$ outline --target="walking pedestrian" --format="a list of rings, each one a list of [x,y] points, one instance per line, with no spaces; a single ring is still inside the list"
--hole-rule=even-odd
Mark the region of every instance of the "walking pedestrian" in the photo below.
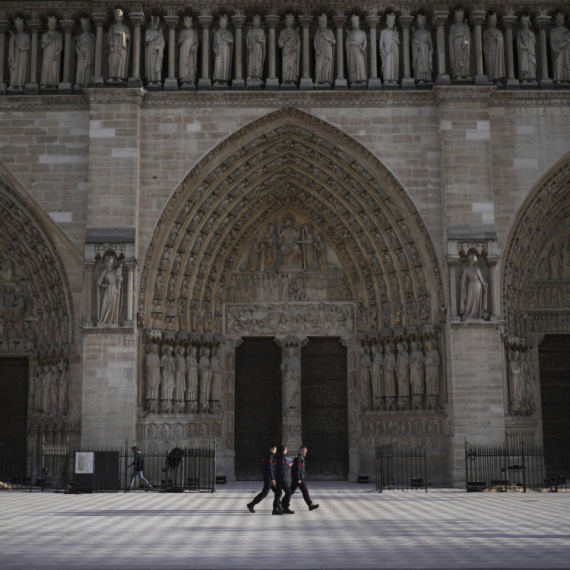
[[[275,493],[276,491],[276,485],[274,469],[274,457],[277,450],[277,446],[271,446],[267,454],[263,458],[262,469],[264,484],[262,491],[254,498],[252,502],[247,504],[247,507],[251,513],[255,513],[254,506],[260,503],[268,494],[270,489]]]
[[[291,472],[292,481],[291,488],[291,495],[293,495],[298,488],[301,489],[302,494],[305,501],[308,506],[310,511],[317,509],[320,505],[314,504],[310,498],[305,482],[305,470],[306,464],[305,459],[307,452],[307,446],[301,446],[298,454],[293,461]]]
[[[133,489],[134,482],[136,477],[139,477],[140,482],[144,483],[147,491],[153,488],[143,475],[144,463],[144,458],[138,447],[134,446],[133,445],[132,449],[134,456],[134,462],[128,466],[133,466],[133,471],[130,485],[129,486],[126,491],[129,491]]]
[[[274,459],[275,467],[275,473],[276,489],[273,506],[273,515],[286,514],[295,514],[289,507],[291,496],[291,492],[288,479],[291,465],[291,459],[285,455],[288,451],[287,446],[281,445],[278,449],[278,453],[276,454]],[[284,493],[284,497],[282,501],[280,500],[282,493]],[[281,513],[280,509],[280,504],[283,509]]]

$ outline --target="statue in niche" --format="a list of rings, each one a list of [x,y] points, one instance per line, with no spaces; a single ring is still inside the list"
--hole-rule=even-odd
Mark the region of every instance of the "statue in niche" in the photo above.
[[[281,369],[284,375],[283,380],[285,391],[285,408],[289,408],[291,409],[300,407],[300,363],[294,347],[291,346],[286,349],[281,366]]]
[[[214,33],[213,48],[215,60],[213,76],[214,86],[227,87],[231,78],[231,66],[233,54],[233,42],[234,44],[233,34],[227,29],[228,17],[222,14],[219,20],[219,29]]]
[[[336,43],[333,31],[327,28],[327,15],[323,13],[318,19],[319,27],[315,34],[314,42],[315,54],[315,84],[323,86],[332,87],[334,82],[334,47]]]
[[[422,399],[424,392],[424,355],[421,349],[421,344],[417,342],[412,342],[409,360],[410,376],[410,381],[412,397],[412,409],[418,409],[422,408]]]
[[[108,34],[109,52],[109,78],[108,83],[125,83],[128,76],[128,66],[131,38],[129,29],[123,22],[124,15],[121,9],[114,10],[115,23],[110,26]]]
[[[367,74],[366,61],[367,55],[366,51],[367,47],[367,42],[366,33],[359,28],[359,16],[353,13],[351,20],[352,29],[347,30],[346,47],[349,82],[352,85],[367,85]]]
[[[278,40],[278,44],[282,51],[282,85],[289,86],[296,86],[299,80],[300,72],[301,39],[297,28],[293,28],[294,22],[294,14],[286,14],[285,19],[285,27],[280,33]]]
[[[280,270],[288,269],[297,270],[301,269],[300,260],[301,262],[301,251],[297,243],[297,231],[294,225],[294,219],[290,216],[285,216],[283,220],[283,227],[279,235],[281,241],[280,248],[282,265]]]
[[[433,45],[431,35],[425,28],[426,20],[426,15],[418,14],[416,18],[417,29],[412,29],[412,59],[414,71],[414,79],[419,84],[432,84],[433,56]]]
[[[41,45],[43,52],[41,74],[41,80],[40,84],[42,88],[56,88],[59,84],[61,61],[61,53],[63,49],[63,40],[61,34],[56,31],[57,21],[55,15],[48,17],[48,31],[43,34],[41,40]]]
[[[560,277],[560,268],[561,270],[560,261],[560,252],[558,248],[558,243],[554,242],[551,247],[548,254],[548,261],[550,272],[550,280],[558,280]]]
[[[509,373],[510,395],[510,415],[517,415],[521,413],[523,390],[521,375],[521,367],[519,361],[519,352],[515,350],[509,350]]]
[[[186,381],[186,360],[184,356],[186,350],[181,345],[175,348],[175,376],[174,391],[175,411],[179,413],[184,412],[185,403]]]
[[[319,233],[315,233],[314,238],[314,245],[316,253],[317,259],[317,264],[320,271],[327,271],[336,269],[336,267],[327,261],[327,250],[326,245],[322,237]]]
[[[213,348],[211,357],[210,362],[212,378],[211,395],[211,400],[218,403],[221,399],[221,395],[223,379],[223,372],[222,363],[219,356],[219,348]]]
[[[453,80],[470,80],[470,31],[469,26],[465,21],[463,8],[457,8],[454,14],[454,23],[450,26],[449,33],[449,42],[450,62]]]
[[[105,268],[101,274],[97,282],[98,302],[98,326],[105,325],[118,326],[120,310],[121,292],[123,278],[122,275],[122,265],[117,266],[117,258],[111,254],[105,257]]]
[[[251,247],[247,269],[251,271],[261,271],[261,265],[264,248],[264,237],[262,233],[258,233],[254,242]]]
[[[75,89],[88,86],[92,77],[93,73],[95,57],[96,40],[95,35],[91,33],[90,18],[81,18],[81,27],[83,31],[76,39],[77,68],[76,75],[76,82]]]
[[[180,46],[179,53],[179,73],[181,85],[186,86],[195,87],[197,74],[197,59],[199,40],[197,31],[192,28],[193,20],[191,16],[184,16],[184,29],[180,32],[178,42]]]
[[[399,80],[399,50],[400,42],[399,33],[395,25],[396,15],[393,13],[387,15],[387,27],[381,31],[379,41],[379,48],[382,64],[382,75],[385,84],[392,85],[397,85]]]
[[[198,365],[198,369],[200,392],[200,411],[204,413],[208,412],[211,388],[211,380],[210,351],[208,348],[204,347],[200,350],[200,357]]]
[[[145,71],[147,80],[149,85],[162,85],[162,69],[165,43],[162,28],[159,29],[160,20],[160,16],[151,16],[151,27],[145,31]]]
[[[553,78],[555,83],[566,83],[570,82],[570,32],[568,28],[564,26],[564,14],[559,10],[555,15],[555,27],[550,30],[550,42],[552,57]]]
[[[371,346],[372,360],[371,379],[373,403],[374,409],[379,410],[381,409],[381,399],[384,395],[385,391],[384,380],[384,359],[382,353],[382,347],[380,344]]]
[[[268,224],[266,233],[264,237],[263,254],[262,262],[260,263],[261,271],[270,271],[274,268],[276,260],[276,251],[275,232],[273,224]]]
[[[162,356],[160,361],[161,373],[160,395],[162,412],[168,412],[172,410],[172,402],[175,384],[175,366],[173,354],[173,347],[169,345],[162,346]]]
[[[471,253],[468,257],[468,262],[463,271],[461,279],[461,302],[460,312],[463,321],[471,319],[477,320],[482,319],[486,316],[487,296],[487,291],[488,285],[483,278],[481,271],[477,263],[477,256]]]
[[[188,350],[188,354],[186,358],[186,369],[187,375],[186,392],[187,412],[195,413],[197,411],[198,389],[198,372],[197,349],[194,345]]]
[[[248,52],[247,67],[247,81],[252,83],[256,86],[263,86],[263,73],[266,55],[266,38],[264,30],[260,26],[261,19],[259,15],[254,15],[253,20],[253,25],[248,31],[246,38],[246,44]]]
[[[519,80],[523,83],[536,83],[536,55],[535,53],[536,39],[534,32],[530,29],[530,17],[523,15],[521,18],[521,27],[517,34],[517,50],[518,58]]]
[[[147,349],[147,354],[145,363],[146,371],[146,398],[148,407],[151,412],[157,412],[157,404],[159,397],[159,390],[161,378],[161,374],[159,350],[158,344],[150,344]]]
[[[23,338],[26,352],[32,352],[36,347],[37,339],[36,334],[30,322],[25,321],[24,324],[24,329],[22,333]]]
[[[51,399],[50,394],[52,379],[52,373],[50,365],[44,365],[44,372],[42,378],[42,400],[41,398],[42,406],[41,405],[43,415],[46,415],[50,413],[51,405]]]
[[[362,402],[364,410],[370,409],[371,405],[372,392],[371,391],[371,360],[368,346],[364,346],[360,348],[360,385]]]
[[[530,350],[524,354],[524,359],[521,363],[522,367],[525,372],[524,378],[523,405],[526,414],[529,415],[536,411],[536,406],[534,396],[534,384],[535,380],[534,373],[534,366],[532,360],[532,354]]]
[[[315,269],[315,257],[314,240],[311,225],[305,224],[301,231],[301,239],[298,243],[302,244],[303,268],[306,271],[311,271]]]
[[[398,353],[396,367],[396,373],[398,388],[398,408],[401,410],[408,408],[410,385],[410,378],[408,346],[406,342],[401,342],[396,345]]]
[[[58,365],[59,371],[58,406],[58,410],[59,414],[65,415],[67,413],[68,403],[68,371],[66,362],[63,360],[61,360]]]
[[[9,91],[22,91],[28,81],[30,52],[31,46],[30,35],[24,32],[24,20],[20,18],[15,18],[14,23],[16,30],[15,34],[12,30],[9,45],[8,61],[10,73],[10,84]]]
[[[502,32],[497,27],[497,14],[494,12],[488,16],[488,27],[483,36],[483,53],[485,58],[486,68],[486,73],[489,80],[494,83],[499,83],[506,77],[505,68],[504,44]]]
[[[439,380],[440,358],[433,341],[429,340],[426,343],[426,352],[424,361],[425,371],[426,393],[427,398],[426,403],[428,408],[435,408],[437,405],[437,400],[439,393]]]
[[[59,389],[60,371],[58,365],[52,365],[51,368],[50,395],[50,410],[51,414],[58,414],[59,408]]]

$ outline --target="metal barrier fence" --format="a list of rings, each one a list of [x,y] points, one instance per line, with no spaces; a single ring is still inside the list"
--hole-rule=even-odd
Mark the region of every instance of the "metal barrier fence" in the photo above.
[[[427,492],[427,474],[426,449],[419,447],[398,447],[393,445],[376,443],[376,491],[381,492],[388,490],[399,490],[403,491],[410,490]]]
[[[24,490],[28,491],[49,490],[68,492],[116,492],[127,489],[131,483],[133,454],[129,448],[72,448],[66,445],[41,445],[39,449],[27,449],[10,444],[0,443],[0,490]],[[208,446],[158,450],[153,448],[141,449],[145,460],[143,474],[155,490],[166,492],[216,492],[216,465],[215,442]],[[134,482],[135,488],[139,488],[142,482],[137,478]]]
[[[555,492],[562,488],[567,489],[567,477],[570,472],[570,449],[557,446],[546,446],[526,443],[522,440],[508,445],[471,445],[466,442],[465,447],[466,486],[467,492],[498,491],[513,491],[542,490],[546,489]]]

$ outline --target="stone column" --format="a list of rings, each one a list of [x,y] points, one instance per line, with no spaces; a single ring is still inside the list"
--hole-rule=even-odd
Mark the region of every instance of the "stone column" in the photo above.
[[[39,87],[37,81],[38,44],[38,34],[41,27],[41,21],[36,19],[28,21],[28,26],[32,33],[31,40],[30,63],[30,71],[29,82],[26,84],[24,92],[27,94],[39,94]]]
[[[96,26],[96,43],[94,73],[90,81],[90,86],[95,87],[104,87],[104,81],[102,75],[102,65],[103,43],[103,29],[106,19],[106,15],[101,13],[94,13],[92,18]]]
[[[166,15],[164,18],[169,30],[168,47],[168,76],[165,80],[164,85],[164,91],[175,91],[179,89],[175,69],[176,45],[176,27],[179,21],[179,17],[176,15]]]
[[[444,26],[448,18],[448,11],[437,10],[433,12],[432,21],[432,25],[437,28],[437,50],[438,72],[435,84],[440,85],[451,85],[451,80],[449,76],[446,72],[446,56],[445,58],[446,46]]]
[[[84,327],[93,327],[93,304],[92,300],[93,282],[93,273],[95,262],[85,262],[85,275],[84,279],[85,303],[84,307],[85,313],[83,324]]]
[[[398,23],[401,25],[403,33],[403,49],[404,77],[402,78],[401,87],[403,89],[416,89],[416,83],[411,74],[410,43],[410,36],[409,29],[414,17],[409,14],[402,14],[398,19]]]
[[[58,86],[58,93],[71,93],[72,87],[70,78],[71,76],[71,55],[72,35],[72,31],[75,24],[74,20],[62,20],[61,25],[65,33],[64,44],[64,60],[63,79]]]
[[[310,25],[313,20],[313,15],[300,15],[299,20],[303,29],[303,66],[302,75],[300,83],[300,90],[313,90],[313,82],[310,76],[310,45],[309,41],[310,35]]]
[[[236,30],[235,43],[235,76],[231,84],[231,90],[245,90],[245,83],[243,77],[243,26],[246,20],[246,16],[241,14],[236,14],[231,17]]]
[[[198,17],[203,29],[202,50],[202,76],[199,80],[198,84],[198,88],[202,90],[211,90],[212,87],[209,75],[209,55],[210,51],[209,28],[213,20],[212,16],[205,15]]]
[[[489,85],[489,81],[487,77],[484,73],[483,62],[482,39],[482,32],[481,27],[486,15],[485,10],[472,10],[470,17],[470,23],[474,26],[474,31],[476,63],[476,70],[475,85]]]
[[[346,16],[342,15],[332,16],[335,24],[337,33],[336,43],[337,53],[337,76],[334,85],[334,89],[342,89],[340,90],[348,89],[348,84],[347,80],[344,76],[344,50],[343,27],[346,22]]]
[[[377,56],[378,52],[377,43],[377,26],[381,17],[375,15],[368,15],[366,18],[366,24],[368,25],[370,32],[369,38],[370,58],[370,77],[368,83],[368,90],[382,90],[382,82],[378,75],[378,67]]]
[[[514,65],[514,58],[513,39],[512,26],[516,21],[516,17],[512,12],[502,17],[501,23],[505,29],[506,38],[505,39],[507,62],[507,70],[506,89],[520,89],[520,82],[515,78]]]
[[[552,19],[549,16],[542,14],[535,18],[534,24],[539,28],[539,37],[541,57],[541,70],[539,83],[540,89],[554,89],[554,81],[548,77],[548,71],[547,47],[546,28]]]
[[[2,19],[0,22],[0,94],[6,94],[6,86],[4,82],[5,48],[5,35],[9,28],[9,21]]]
[[[269,40],[268,44],[269,64],[269,76],[265,83],[265,90],[279,90],[279,81],[276,75],[276,36],[275,29],[279,19],[279,15],[271,14],[264,17],[269,29]]]
[[[134,272],[137,261],[129,261],[125,263],[128,271],[127,290],[127,318],[124,326],[134,326],[133,311],[133,306],[135,301],[134,296]]]
[[[144,14],[142,13],[134,12],[129,14],[129,18],[134,27],[134,32],[131,47],[133,55],[133,62],[132,75],[128,80],[128,87],[141,87],[143,86],[140,74],[140,66],[141,60],[140,56],[141,52],[141,27],[145,20]]]

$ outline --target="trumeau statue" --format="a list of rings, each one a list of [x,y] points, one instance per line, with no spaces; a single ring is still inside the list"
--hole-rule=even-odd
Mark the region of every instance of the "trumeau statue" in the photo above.
[[[165,43],[162,28],[159,29],[160,20],[160,16],[151,16],[151,27],[145,31],[145,42],[146,46],[145,53],[145,70],[147,81],[152,85],[157,85],[162,84],[162,69]]]
[[[261,17],[258,15],[253,16],[253,23],[248,32],[246,37],[247,55],[247,78],[248,82],[253,82],[259,86],[263,85],[263,73],[266,55],[266,38],[264,30],[260,26]]]
[[[43,52],[42,60],[41,79],[40,84],[42,88],[57,88],[60,79],[61,53],[63,49],[63,40],[61,34],[56,31],[57,21],[55,15],[48,17],[48,31],[43,34],[41,40],[41,45]]]
[[[379,48],[382,64],[382,75],[385,84],[397,84],[399,80],[399,50],[400,42],[399,33],[395,25],[396,15],[392,13],[387,15],[387,27],[381,31],[379,41]]]
[[[518,32],[517,37],[517,50],[518,58],[519,78],[522,83],[527,82],[534,83],[536,80],[536,56],[535,52],[536,38],[533,31],[530,28],[530,20],[528,16],[523,15],[521,18],[521,28]]]
[[[300,408],[300,364],[294,347],[288,347],[286,350],[281,367],[283,374],[283,382],[285,389],[285,408]]]
[[[123,22],[123,11],[117,8],[114,13],[115,17],[115,23],[110,26],[108,34],[109,52],[109,67],[110,83],[124,83],[128,77],[128,67],[131,37],[129,29]]]
[[[351,20],[352,29],[347,30],[345,43],[346,47],[348,75],[350,84],[363,85],[367,83],[367,69],[366,62],[367,54],[366,50],[367,46],[367,40],[366,33],[360,29],[359,16],[353,13]]]
[[[449,42],[450,62],[453,80],[462,79],[466,80],[470,79],[470,31],[469,26],[464,20],[464,10],[460,8],[455,10],[454,16],[455,22],[450,26],[449,33]]]
[[[326,14],[322,14],[318,19],[319,27],[315,34],[314,43],[316,64],[315,65],[315,84],[332,87],[334,80],[334,47],[336,43],[333,31],[327,28],[327,18]]]
[[[228,19],[224,14],[219,21],[219,29],[214,33],[213,48],[215,59],[213,77],[214,85],[224,87],[229,84],[231,77],[231,68],[233,53],[233,45],[234,41],[232,33],[227,29]]]
[[[280,33],[278,40],[278,44],[282,51],[282,83],[285,85],[295,85],[299,82],[300,69],[301,39],[297,28],[293,28],[294,22],[294,14],[287,14],[285,18],[285,27]]]
[[[122,274],[122,265],[117,266],[117,259],[112,255],[108,255],[105,259],[105,268],[101,274],[97,282],[98,300],[98,326],[107,325],[114,326],[118,326],[120,312],[122,283],[123,279]]]
[[[484,318],[487,304],[487,291],[488,285],[484,279],[481,270],[477,264],[477,256],[471,253],[468,257],[468,262],[463,271],[460,288],[461,286],[460,312],[463,321],[471,319],[478,320]]]
[[[417,29],[413,30],[412,41],[412,57],[414,72],[414,78],[417,83],[432,83],[432,75],[433,45],[430,32],[425,29],[426,15],[418,14],[416,18]]]
[[[18,91],[23,90],[28,81],[30,49],[31,43],[29,34],[24,32],[24,20],[16,17],[14,21],[16,32],[11,32],[9,44],[9,49],[8,60],[10,72],[10,91]]]
[[[564,26],[564,14],[559,11],[555,14],[555,20],[556,26],[550,30],[550,42],[552,57],[553,78],[556,83],[566,83],[570,82],[570,32],[568,28]]]
[[[180,46],[179,55],[179,78],[182,85],[191,86],[195,86],[197,74],[197,59],[199,40],[197,31],[192,28],[193,21],[191,15],[184,17],[184,29],[180,32],[178,42]]]
[[[504,45],[502,32],[496,27],[497,23],[497,13],[492,13],[488,19],[488,27],[483,36],[483,53],[485,57],[486,69],[486,74],[490,82],[500,82],[506,76],[505,71],[505,66]]]
[[[90,23],[89,18],[81,18],[81,26],[83,31],[76,39],[77,68],[76,77],[76,88],[84,87],[89,85],[93,73],[95,57],[96,38],[90,31]]]

